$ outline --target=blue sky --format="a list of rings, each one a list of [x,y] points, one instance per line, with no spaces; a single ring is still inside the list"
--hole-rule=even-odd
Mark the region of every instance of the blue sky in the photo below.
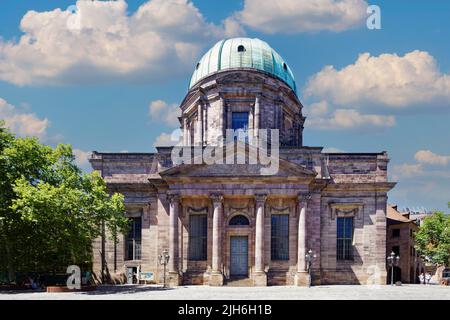
[[[80,164],[86,168],[85,157],[90,150],[109,151],[152,152],[155,142],[162,133],[172,131],[174,127],[161,112],[149,114],[152,102],[158,101],[167,105],[167,112],[173,112],[186,93],[190,77],[196,62],[209,47],[222,38],[232,36],[258,37],[266,41],[287,61],[294,73],[309,122],[304,132],[304,145],[321,146],[349,152],[389,151],[391,179],[399,182],[395,190],[391,192],[389,202],[398,203],[400,207],[423,207],[447,210],[446,202],[450,200],[450,58],[450,1],[417,1],[310,0],[306,1],[278,0],[279,7],[273,7],[274,0],[266,0],[263,5],[254,6],[255,0],[198,1],[189,2],[178,0],[127,1],[109,11],[108,6],[98,7],[92,13],[78,3],[82,17],[81,32],[67,33],[61,19],[67,19],[63,11],[77,1],[1,1],[0,10],[0,116],[9,119],[11,126],[18,134],[36,133],[48,144],[63,142],[72,144],[78,153]],[[365,25],[367,3],[381,7],[382,30],[368,30]],[[332,6],[335,2],[359,4],[343,13]],[[316,16],[307,2],[321,4],[328,14]],[[124,54],[108,56],[110,44],[119,45]],[[183,44],[182,57],[173,58],[178,52],[173,43]],[[98,41],[88,34],[89,27],[102,36]],[[177,7],[164,12],[163,3],[175,3]],[[361,53],[368,53],[368,59],[357,60]],[[135,13],[138,9],[144,13],[141,18]],[[146,41],[147,31],[152,40]]]

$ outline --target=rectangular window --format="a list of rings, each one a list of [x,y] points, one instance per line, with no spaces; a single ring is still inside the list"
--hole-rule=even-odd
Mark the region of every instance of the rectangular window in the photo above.
[[[189,220],[189,260],[200,261],[207,260],[207,214],[197,214],[195,215],[190,215]]]
[[[134,217],[130,219],[130,230],[126,236],[125,242],[126,244],[126,260],[141,260],[141,237],[142,221],[141,217]]]
[[[232,112],[232,129],[235,130],[242,129],[245,131],[247,131],[248,130],[249,114],[248,112]]]
[[[271,220],[271,260],[289,260],[289,215],[285,214],[278,215],[272,215]]]
[[[232,115],[232,128],[234,131],[234,135],[235,140],[238,140],[244,142],[248,142],[248,131],[249,113],[247,112],[233,112]]]
[[[353,239],[353,217],[338,217],[337,220],[337,260],[353,260],[353,249],[352,245]]]
[[[400,229],[392,229],[392,236],[393,238],[398,237],[400,237]]]

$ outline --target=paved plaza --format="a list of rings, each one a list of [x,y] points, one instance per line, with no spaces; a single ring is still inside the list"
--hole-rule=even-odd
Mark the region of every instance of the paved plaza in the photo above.
[[[90,292],[68,293],[24,292],[0,292],[0,300],[30,299],[35,300],[110,300],[114,299],[127,300],[252,300],[380,300],[450,300],[450,287],[434,285],[426,286],[422,285],[382,286],[362,286],[354,285],[303,287],[285,286],[259,287],[233,287],[185,286],[164,289],[158,286],[130,285],[121,285],[119,286],[100,286],[96,291]]]

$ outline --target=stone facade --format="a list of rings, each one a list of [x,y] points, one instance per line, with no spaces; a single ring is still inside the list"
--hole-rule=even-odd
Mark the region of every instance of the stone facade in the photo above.
[[[174,164],[171,157],[172,147],[158,147],[156,153],[104,153],[94,152],[90,161],[94,169],[99,171],[112,192],[123,192],[128,216],[142,216],[141,256],[140,260],[126,260],[124,238],[114,243],[106,238],[94,242],[94,272],[98,275],[104,270],[104,281],[126,281],[125,273],[128,267],[139,267],[140,272],[154,272],[156,282],[162,283],[163,271],[157,256],[167,249],[170,256],[167,274],[172,285],[193,284],[224,285],[234,279],[230,269],[232,258],[232,238],[237,236],[246,237],[247,246],[248,285],[307,285],[309,280],[305,255],[311,249],[315,255],[311,267],[312,282],[318,284],[386,284],[386,225],[387,193],[395,184],[387,181],[387,153],[324,153],[321,147],[303,147],[303,127],[305,118],[302,114],[303,107],[294,91],[283,81],[262,71],[242,68],[213,73],[192,87],[181,104],[180,126],[183,133],[183,143],[190,152],[194,145],[204,148],[222,143],[228,129],[232,127],[232,112],[248,112],[248,129],[280,129],[279,170],[275,175],[260,175],[261,164]],[[207,214],[207,238],[206,259],[202,261],[189,260],[189,217],[196,214]],[[272,216],[281,214],[288,216],[288,258],[283,260],[271,260],[271,230]],[[336,256],[337,218],[353,216],[353,225],[351,250],[353,259],[341,261]],[[230,225],[230,220],[239,214],[248,219],[249,225]]]

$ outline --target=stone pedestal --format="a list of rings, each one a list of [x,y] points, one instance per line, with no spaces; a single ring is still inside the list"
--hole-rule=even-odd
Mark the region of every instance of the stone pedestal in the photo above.
[[[298,286],[308,286],[309,284],[309,276],[308,272],[304,271],[305,272],[297,272],[295,276],[295,285]]]
[[[168,285],[172,287],[175,286],[180,286],[182,283],[182,277],[179,273],[175,272],[169,272],[168,275]]]
[[[223,286],[224,280],[223,274],[219,272],[213,272],[212,274],[211,272],[209,284],[211,286]]]
[[[267,274],[263,271],[259,272],[255,272],[252,274],[253,286],[267,286]]]

